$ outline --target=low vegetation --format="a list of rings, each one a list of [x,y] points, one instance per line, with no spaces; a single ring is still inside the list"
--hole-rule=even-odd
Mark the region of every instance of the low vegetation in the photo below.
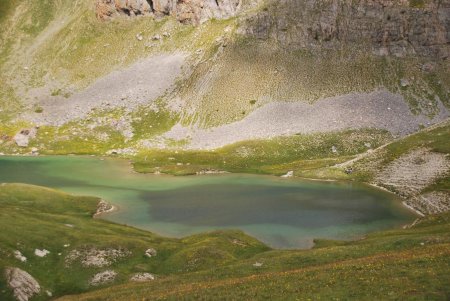
[[[147,300],[180,299],[193,300],[201,298],[210,300],[229,299],[277,300],[296,299],[337,298],[357,300],[371,298],[395,300],[413,298],[417,300],[443,300],[450,293],[448,285],[450,265],[450,217],[448,213],[420,219],[412,228],[385,231],[371,234],[362,240],[350,242],[317,241],[313,250],[272,250],[238,231],[221,231],[192,236],[181,240],[163,238],[151,233],[93,218],[98,199],[93,197],[76,197],[45,188],[18,184],[2,184],[0,188],[0,223],[2,228],[0,243],[0,269],[7,267],[18,267],[30,273],[41,285],[41,294],[31,300],[48,300],[47,290],[55,297],[70,295],[59,300]],[[121,250],[127,254],[104,267],[86,266],[80,261],[68,261],[68,256],[75,250],[81,251],[89,249],[106,250],[114,249]],[[108,269],[118,273],[116,279],[99,287],[90,286],[89,282],[93,275]],[[149,272],[156,275],[156,280],[140,283],[129,282],[133,273]],[[12,300],[12,293],[3,279],[0,283],[0,296],[2,300]],[[157,249],[157,255],[150,258],[143,255],[148,248]],[[44,257],[35,256],[35,249],[44,249],[51,252]],[[14,257],[16,249],[27,259],[23,262]]]

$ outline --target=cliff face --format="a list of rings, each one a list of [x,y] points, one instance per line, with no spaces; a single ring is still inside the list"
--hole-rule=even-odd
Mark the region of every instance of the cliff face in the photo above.
[[[279,0],[271,2],[263,11],[255,13],[244,20],[240,30],[243,34],[260,39],[274,39],[284,47],[289,48],[300,48],[314,49],[320,47],[335,49],[350,47],[363,46],[378,55],[393,55],[397,56],[414,55],[433,57],[444,59],[449,56],[450,32],[450,0],[417,1],[367,0],[352,1],[334,0],[319,1],[313,0]]]
[[[357,1],[337,0],[278,0],[268,2],[265,8],[243,17],[240,30],[244,35],[261,39],[273,39],[288,49],[314,49],[318,47],[334,49],[361,46],[377,55],[392,55],[396,56],[415,55],[445,59],[450,55],[450,0],[361,0]],[[96,11],[98,18],[106,20],[121,15],[135,16],[140,15],[173,16],[182,23],[199,24],[211,18],[228,18],[236,15],[242,11],[243,6],[254,5],[259,1],[246,0],[97,0]]]
[[[112,18],[116,16],[125,15],[131,16],[144,15],[153,15],[158,16],[171,15],[177,18],[182,23],[198,24],[212,18],[218,19],[231,17],[237,14],[240,10],[242,6],[242,0],[97,0],[96,7],[96,13],[99,18],[104,20]]]

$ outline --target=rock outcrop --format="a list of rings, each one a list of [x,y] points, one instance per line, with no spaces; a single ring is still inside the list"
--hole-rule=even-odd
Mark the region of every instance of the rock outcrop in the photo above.
[[[148,15],[152,13],[151,1],[143,0],[100,0],[96,2],[96,13],[98,18],[102,19],[106,19],[121,15],[133,16],[142,15]]]
[[[96,286],[101,285],[107,283],[113,282],[115,279],[117,275],[117,274],[115,271],[111,270],[107,270],[102,272],[101,272],[94,275],[90,281],[89,284],[93,286]]]
[[[73,250],[66,256],[65,260],[66,266],[70,266],[72,264],[76,262],[80,262],[83,267],[103,267],[111,265],[111,264],[131,255],[131,251],[124,248],[110,248],[104,249],[88,248],[84,248],[86,249]]]
[[[18,268],[7,268],[5,272],[5,276],[7,285],[12,289],[15,297],[19,301],[27,301],[36,294],[40,293],[40,286],[38,282],[28,273]]]
[[[366,0],[354,1],[332,0],[321,1],[313,0],[275,0],[263,10],[244,18],[240,28],[242,34],[260,39],[274,39],[285,48],[294,49],[307,49],[314,50],[318,48],[341,49],[347,47],[351,48],[360,47],[379,55],[393,55],[397,56],[416,55],[446,59],[449,55],[450,29],[450,0],[415,1],[401,0]]]
[[[242,0],[97,0],[96,9],[96,14],[99,19],[105,20],[122,15],[128,16],[151,15],[158,17],[169,15],[176,17],[181,23],[195,24],[199,24],[209,19],[214,18],[220,19],[235,16],[241,10],[242,4]]]
[[[130,280],[136,282],[143,282],[150,281],[155,279],[155,276],[153,274],[147,273],[137,273],[133,275]]]

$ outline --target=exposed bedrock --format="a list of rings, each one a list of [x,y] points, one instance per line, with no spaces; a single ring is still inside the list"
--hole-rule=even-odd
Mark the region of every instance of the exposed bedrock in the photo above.
[[[242,34],[260,39],[274,39],[287,48],[300,48],[314,49],[320,47],[335,49],[349,48],[353,52],[355,45],[369,48],[374,54],[402,56],[410,54],[444,59],[449,56],[450,34],[450,0],[419,1],[397,0],[363,0],[355,1],[333,0],[318,1],[314,0],[279,0],[271,2],[264,10],[256,12],[245,18],[242,22],[240,30]]]
[[[206,20],[213,18],[227,18],[236,15],[240,10],[242,6],[242,0],[97,0],[96,7],[96,13],[99,18],[104,20],[122,15],[134,16],[143,15],[153,15],[158,16],[171,15],[177,18],[180,22],[184,23],[199,24]]]

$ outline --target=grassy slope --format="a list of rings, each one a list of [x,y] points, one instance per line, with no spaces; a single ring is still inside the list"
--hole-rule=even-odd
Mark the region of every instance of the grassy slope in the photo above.
[[[125,248],[131,251],[132,255],[113,264],[110,268],[120,273],[116,283],[127,282],[134,272],[152,272],[160,277],[172,273],[183,273],[203,269],[212,265],[217,266],[251,256],[269,248],[238,231],[227,231],[193,236],[182,240],[164,238],[145,231],[92,218],[99,199],[92,197],[76,197],[52,190],[33,186],[17,184],[0,185],[0,226],[2,230],[0,234],[0,270],[7,266],[15,266],[27,271],[39,282],[44,291],[49,290],[56,296],[83,292],[90,289],[87,282],[94,274],[109,268],[84,268],[79,263],[66,267],[64,261],[65,256],[72,250],[86,247],[107,248]],[[0,300],[12,300],[11,292],[6,288],[3,272],[0,276]],[[144,252],[149,246],[159,251],[157,256],[150,259],[144,256]],[[34,249],[45,249],[52,252],[43,259],[34,255]],[[13,251],[19,249],[28,260],[24,263],[14,258]],[[232,243],[235,238],[245,244],[245,248]],[[44,294],[35,300],[48,299]],[[71,244],[65,249],[64,244]]]
[[[194,174],[200,170],[207,169],[225,170],[231,172],[264,173],[280,175],[294,169],[298,171],[333,165],[346,160],[357,154],[367,150],[366,143],[370,143],[371,147],[377,147],[392,139],[388,132],[373,130],[349,130],[347,131],[318,134],[286,136],[265,140],[246,141],[237,143],[212,151],[200,151],[144,150],[134,158],[134,168],[141,172],[153,172],[158,170],[164,173],[181,175],[186,174]],[[332,149],[334,145],[338,153],[333,153]]]
[[[61,300],[161,300],[165,299],[174,300],[225,300],[264,300],[351,299],[355,300],[368,299],[396,300],[400,299],[431,300],[442,300],[447,298],[450,292],[448,286],[450,262],[448,258],[450,251],[449,220],[450,216],[446,214],[429,218],[413,229],[389,231],[372,234],[363,240],[349,243],[321,242],[316,249],[305,251],[270,251],[256,255],[252,258],[232,265],[181,276],[172,276],[145,284],[127,284],[83,295],[62,298]],[[257,261],[263,263],[262,268],[254,268],[253,263]]]
[[[317,241],[315,249],[302,251],[288,250],[271,250],[255,240],[236,231],[224,231],[202,234],[179,240],[162,238],[151,233],[97,219],[91,217],[98,199],[91,197],[76,197],[52,190],[29,185],[7,184],[0,186],[0,225],[2,229],[0,236],[0,268],[15,266],[27,271],[38,280],[44,290],[50,290],[57,296],[80,293],[93,290],[86,285],[94,273],[111,268],[120,273],[118,279],[107,288],[85,294],[65,297],[61,300],[107,300],[200,299],[295,299],[322,298],[365,299],[369,298],[394,299],[413,298],[419,300],[443,300],[449,296],[450,262],[450,214],[428,217],[409,229],[393,230],[370,234],[363,240],[351,242]],[[84,246],[126,248],[132,251],[132,255],[115,263],[109,268],[84,268],[78,263],[65,268],[64,257],[70,250]],[[128,282],[128,278],[134,272],[150,272],[158,275],[157,280],[142,284]],[[2,278],[0,282],[0,296],[2,300],[13,300]],[[46,258],[40,258],[33,255],[35,248],[46,248],[52,252]],[[150,260],[142,254],[149,246],[158,249],[158,255]],[[18,249],[29,259],[25,264],[12,257],[12,252]],[[49,298],[43,293],[32,300],[45,300]],[[254,262],[263,262],[262,268],[253,267]],[[64,224],[73,224],[73,229]],[[71,247],[63,248],[68,242]]]

